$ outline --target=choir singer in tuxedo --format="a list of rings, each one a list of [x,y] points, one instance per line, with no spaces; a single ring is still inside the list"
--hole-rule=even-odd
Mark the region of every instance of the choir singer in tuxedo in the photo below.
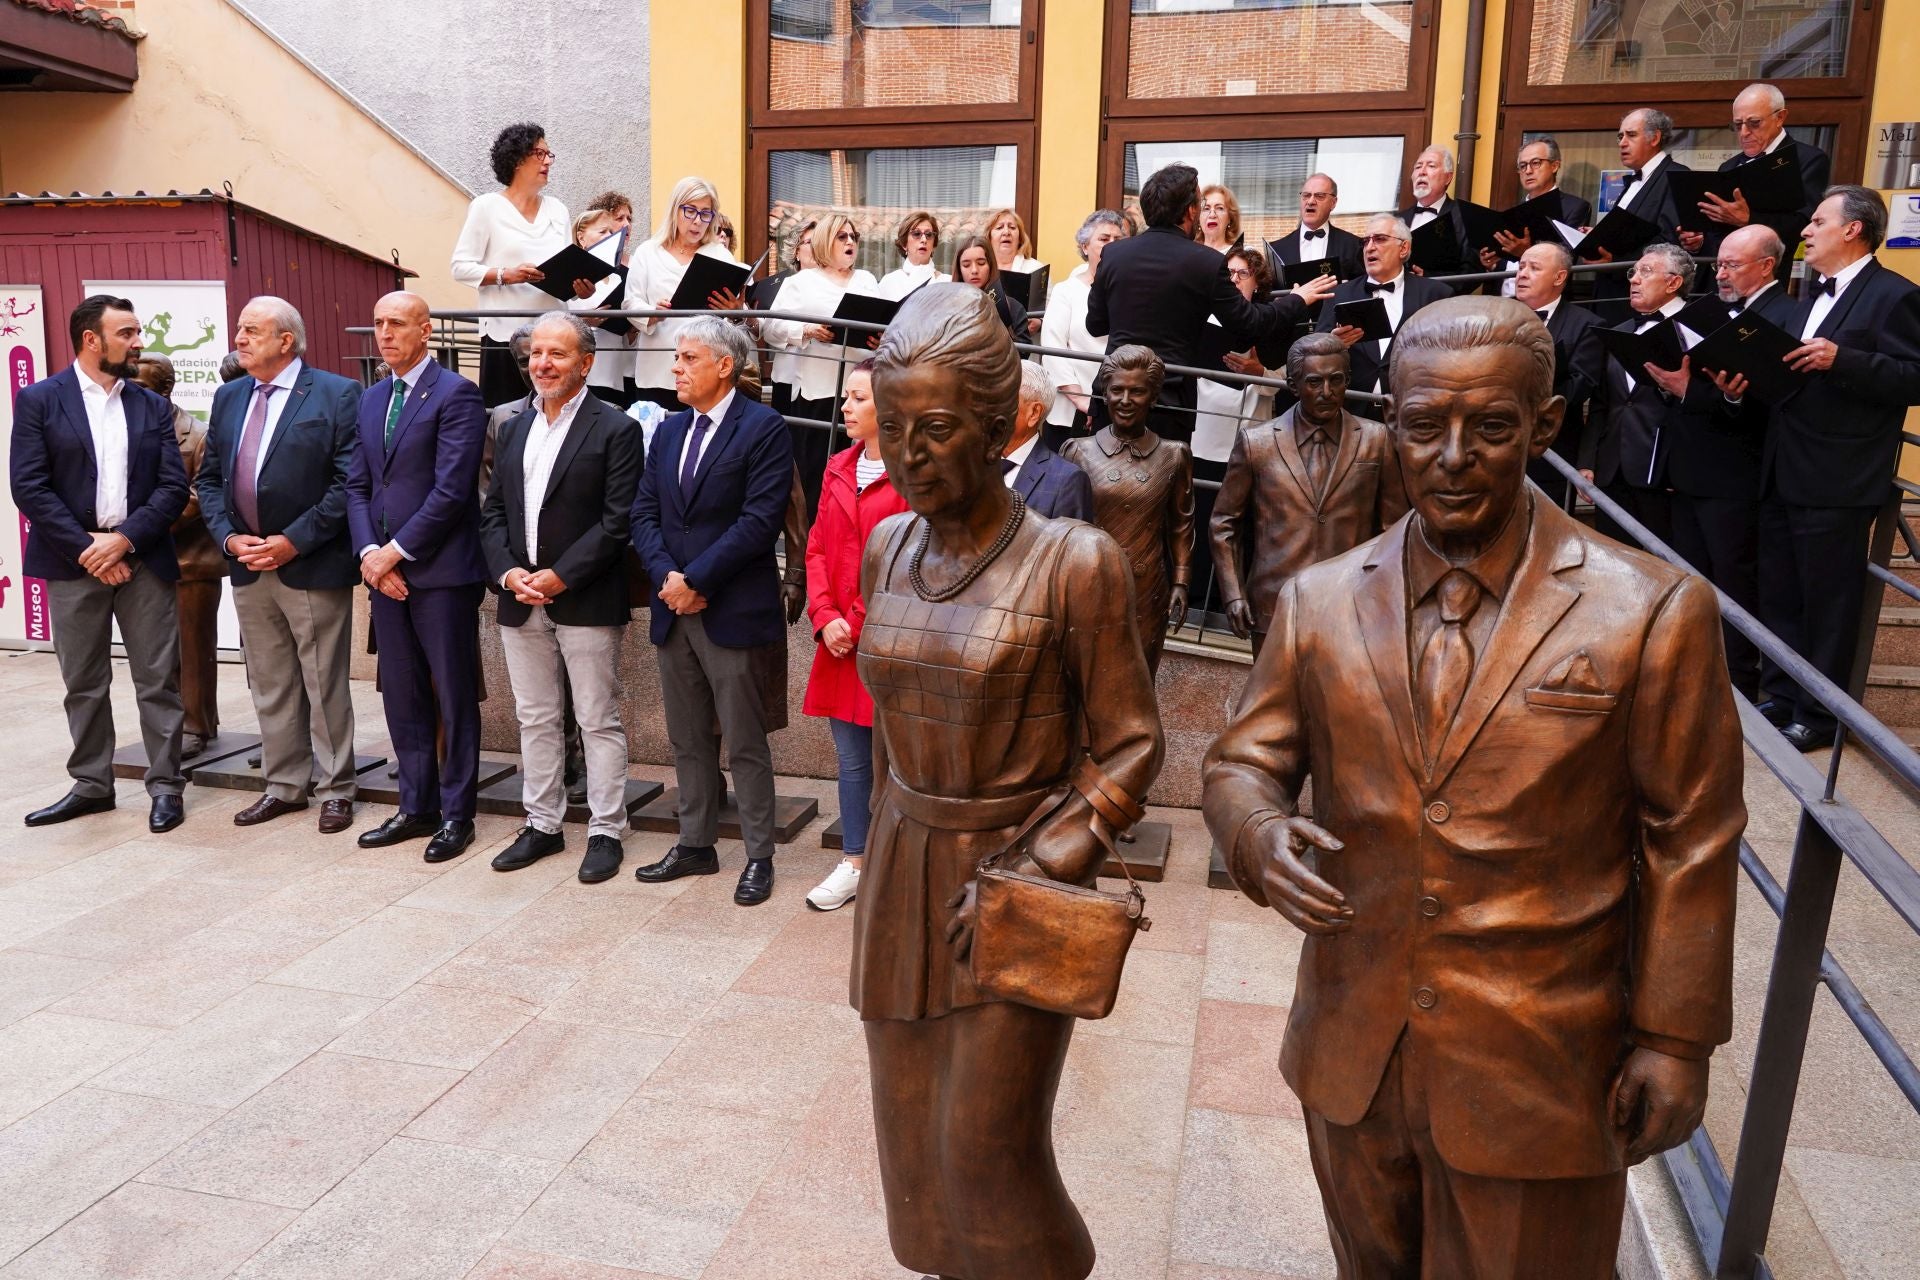
[[[1554,393],[1567,401],[1566,413],[1550,451],[1576,466],[1581,459],[1589,407],[1603,380],[1606,355],[1592,331],[1602,326],[1590,309],[1568,301],[1565,296],[1571,273],[1572,255],[1558,243],[1529,246],[1521,255],[1514,278],[1514,297],[1535,311],[1554,340],[1555,364]],[[1556,504],[1568,510],[1573,491],[1569,482],[1542,457],[1529,460],[1528,475]]]
[[[1815,145],[1791,138],[1786,134],[1787,102],[1778,87],[1758,82],[1745,88],[1733,101],[1732,128],[1739,142],[1739,150],[1719,164],[1719,171],[1727,174],[1787,146],[1795,152],[1804,198],[1794,208],[1783,210],[1756,210],[1736,188],[1736,199],[1727,202],[1709,193],[1699,209],[1713,225],[1707,234],[1684,232],[1680,241],[1689,251],[1715,253],[1730,232],[1755,223],[1769,227],[1784,245],[1794,243],[1823,196],[1831,178],[1831,159]],[[1784,285],[1790,273],[1792,256],[1783,253],[1776,264],[1776,278]]]
[[[1370,220],[1363,242],[1365,276],[1341,283],[1315,325],[1319,332],[1330,332],[1349,348],[1351,360],[1350,390],[1360,392],[1384,390],[1392,338],[1377,340],[1364,338],[1361,328],[1336,323],[1339,303],[1377,297],[1383,301],[1391,328],[1396,332],[1406,319],[1426,305],[1452,295],[1448,286],[1411,273],[1406,267],[1411,250],[1411,231],[1403,219],[1383,213]]]

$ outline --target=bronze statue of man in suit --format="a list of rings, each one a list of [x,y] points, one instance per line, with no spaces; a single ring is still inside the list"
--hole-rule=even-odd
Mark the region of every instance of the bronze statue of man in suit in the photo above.
[[[1397,337],[1388,420],[1414,512],[1377,539],[1300,574],[1282,588],[1271,631],[1233,718],[1204,763],[1204,815],[1240,889],[1307,932],[1280,1067],[1305,1109],[1310,1148],[1341,1276],[1612,1279],[1629,1164],[1684,1141],[1704,1113],[1710,1053],[1730,1037],[1732,936],[1738,844],[1744,827],[1741,744],[1713,592],[1703,580],[1594,534],[1528,490],[1525,464],[1549,447],[1562,415],[1547,327],[1517,301],[1476,297],[1441,301],[1413,316]],[[1314,820],[1298,816],[1296,799],[1312,772]]]
[[[1396,454],[1383,424],[1344,411],[1351,360],[1346,346],[1330,334],[1316,333],[1301,337],[1288,351],[1286,377],[1297,403],[1277,420],[1244,424],[1238,431],[1209,523],[1209,535],[1221,597],[1234,633],[1253,638],[1256,654],[1264,641],[1282,584],[1306,568],[1372,538],[1404,514],[1408,506]],[[1241,527],[1251,514],[1251,531]]]

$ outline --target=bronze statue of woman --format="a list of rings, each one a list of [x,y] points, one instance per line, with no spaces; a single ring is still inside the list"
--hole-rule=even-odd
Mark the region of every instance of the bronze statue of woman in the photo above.
[[[1165,377],[1165,365],[1149,347],[1128,344],[1109,353],[1101,369],[1108,424],[1092,436],[1068,441],[1059,452],[1088,473],[1094,495],[1094,522],[1120,542],[1132,570],[1139,632],[1150,672],[1156,673],[1169,621],[1177,625],[1186,615],[1191,571],[1194,511],[1191,452],[1186,445],[1162,440],[1146,426]]]
[[[1085,887],[1095,880],[1114,828],[1129,821],[1162,762],[1163,742],[1154,694],[1135,629],[1130,570],[1119,546],[1097,527],[1038,517],[1003,483],[999,461],[1015,419],[1020,370],[1007,331],[984,292],[964,285],[934,282],[914,294],[885,334],[872,368],[882,458],[911,510],[878,525],[863,556],[862,587],[869,606],[858,650],[858,669],[875,701],[876,808],[856,909],[851,997],[866,1029],[888,1232],[899,1263],[950,1280],[1084,1280],[1094,1266],[1094,1245],[1060,1178],[1052,1146],[1052,1107],[1074,1023],[1071,1017],[986,996],[970,972],[976,868],[1063,786],[1067,801],[1033,829],[1009,868]],[[1133,809],[1116,815],[1116,794]]]

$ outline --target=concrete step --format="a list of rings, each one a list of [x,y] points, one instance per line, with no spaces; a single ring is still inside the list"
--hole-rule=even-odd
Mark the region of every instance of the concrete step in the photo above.
[[[1890,726],[1920,726],[1920,665],[1884,664],[1876,662],[1870,669],[1864,706],[1874,716]]]
[[[1875,637],[1873,660],[1876,664],[1920,667],[1920,606],[1909,605],[1902,607],[1883,607]]]
[[[1904,581],[1920,588],[1920,562],[1897,557],[1890,561],[1888,568]],[[1889,585],[1883,585],[1884,599],[1883,608],[1915,608],[1917,603],[1914,598]]]

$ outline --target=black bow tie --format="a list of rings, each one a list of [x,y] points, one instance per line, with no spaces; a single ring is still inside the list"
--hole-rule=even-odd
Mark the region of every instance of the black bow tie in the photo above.
[[[1370,280],[1365,283],[1365,288],[1369,293],[1394,292],[1396,282],[1375,282]]]
[[[1629,185],[1636,183],[1642,180],[1642,169],[1628,169],[1627,174],[1629,181]]]
[[[1542,322],[1548,321],[1549,317],[1549,311],[1545,310],[1536,310],[1535,313]]]
[[[1812,286],[1812,296],[1824,295],[1830,297],[1837,297],[1836,287],[1837,283],[1837,277],[1825,277]]]
[[[1312,240],[1326,237],[1327,233],[1325,227],[1317,230],[1304,230],[1302,234],[1305,240]]]

